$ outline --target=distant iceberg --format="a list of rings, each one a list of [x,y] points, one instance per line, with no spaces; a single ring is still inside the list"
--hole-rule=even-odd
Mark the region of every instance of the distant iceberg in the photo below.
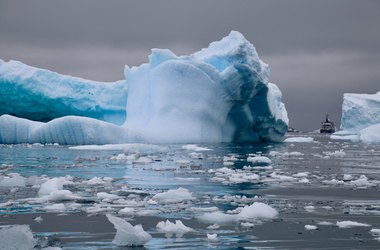
[[[354,94],[348,93],[344,94],[343,101],[342,110],[341,131],[336,133],[331,137],[334,139],[339,139],[339,137],[347,138],[357,142],[374,143],[380,143],[380,91],[375,94]]]
[[[1,103],[0,114],[8,114],[29,119],[28,120],[7,115],[0,116],[0,143],[54,143],[75,145],[146,142],[163,143],[197,143],[240,142],[261,142],[280,141],[288,129],[289,122],[284,104],[281,101],[281,92],[276,85],[268,82],[269,70],[268,66],[260,60],[253,45],[246,40],[243,35],[233,30],[230,35],[217,42],[211,43],[209,47],[191,55],[178,57],[169,50],[153,49],[147,64],[130,68],[126,65],[124,73],[127,80],[110,83],[95,82],[69,76],[64,76],[45,70],[37,69],[18,62],[11,61],[7,63],[0,60],[0,89]]]

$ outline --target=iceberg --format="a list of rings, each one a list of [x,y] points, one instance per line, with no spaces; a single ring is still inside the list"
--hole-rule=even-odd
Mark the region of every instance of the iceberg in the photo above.
[[[50,71],[29,66],[17,61],[13,61],[5,62],[0,59],[0,115],[5,114],[11,114],[15,116],[32,120],[46,122],[64,116],[78,116],[89,117],[119,125],[124,123],[126,116],[127,86],[124,80],[109,83],[92,81],[70,76],[62,75]]]
[[[354,142],[373,143],[380,143],[380,91],[375,94],[357,94],[345,93],[343,98],[341,126],[341,131],[334,133],[331,139],[349,139]]]
[[[380,123],[380,91],[375,94],[359,94],[345,93],[343,97],[342,112],[341,126],[340,129],[345,132],[340,132],[340,134],[357,134],[361,130]]]
[[[204,49],[189,56],[177,56],[169,50],[161,49],[152,49],[152,53],[149,57],[149,63],[130,68],[126,66],[124,72],[125,80],[112,83],[95,82],[69,76],[63,76],[56,73],[27,66],[19,62],[0,62],[0,79],[2,102],[0,112],[4,114],[0,118],[0,143],[58,143],[64,145],[75,145],[135,143],[203,143],[236,142],[265,142],[280,141],[287,131],[289,122],[286,109],[281,101],[282,93],[276,85],[268,82],[269,66],[260,60],[254,46],[244,38],[242,34],[233,30],[228,36]]]

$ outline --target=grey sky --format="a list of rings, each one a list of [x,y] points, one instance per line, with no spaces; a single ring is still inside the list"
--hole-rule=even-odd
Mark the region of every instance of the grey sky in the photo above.
[[[168,48],[178,55],[186,55],[191,54],[228,35],[231,30],[238,30],[255,46],[261,59],[270,66],[270,81],[277,84],[283,93],[283,97],[290,119],[290,126],[303,131],[311,131],[318,128],[326,113],[339,125],[341,116],[341,107],[344,93],[375,93],[380,90],[380,1],[334,1],[328,0],[276,1],[272,0],[258,1],[215,0],[167,1],[117,1],[79,0],[75,1],[59,0],[0,0],[0,59],[7,61],[12,59],[21,61],[29,65],[92,80],[111,81],[123,79],[124,65],[137,66],[148,61],[151,48]]]

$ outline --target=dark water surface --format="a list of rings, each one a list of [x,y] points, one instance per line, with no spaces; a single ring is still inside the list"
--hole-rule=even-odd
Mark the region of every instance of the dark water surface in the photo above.
[[[66,146],[48,145],[0,145],[0,228],[25,224],[29,226],[35,237],[40,239],[39,247],[55,246],[65,249],[130,249],[112,243],[116,230],[105,215],[109,213],[125,219],[133,225],[140,224],[154,238],[143,246],[134,249],[338,249],[380,249],[379,233],[380,225],[380,145],[357,144],[345,141],[330,140],[329,135],[297,133],[291,133],[284,137],[312,137],[315,141],[306,143],[292,142],[261,144],[227,144],[197,145],[213,150],[207,151],[182,150],[182,145],[159,145],[166,147],[167,153],[151,152],[139,154],[140,159],[150,159],[149,164],[112,159],[124,150],[73,150]],[[241,208],[255,202],[265,203],[278,211],[278,216],[268,219],[252,218],[246,221],[220,222],[220,227],[215,229],[207,228],[212,224],[203,222],[197,217],[216,210],[229,215],[238,213]],[[54,177],[61,178],[64,190],[69,190],[76,199],[54,198],[45,201],[38,192],[42,183]],[[153,195],[182,187],[192,193],[193,199],[169,203],[152,203]],[[159,231],[156,226],[160,221],[179,220],[194,230],[180,235],[170,235]],[[271,160],[271,164],[247,162],[249,155],[254,156],[265,156]],[[118,195],[120,199],[101,199],[99,193]],[[23,182],[17,185],[10,185],[3,181],[10,178]],[[129,214],[119,213],[125,206],[135,210]],[[217,241],[209,240],[206,234],[217,234]],[[38,216],[44,220],[37,221]]]

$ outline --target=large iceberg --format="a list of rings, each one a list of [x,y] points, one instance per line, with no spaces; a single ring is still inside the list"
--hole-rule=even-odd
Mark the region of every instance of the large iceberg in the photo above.
[[[341,130],[333,135],[333,138],[340,138],[337,136],[346,136],[343,138],[349,138],[354,141],[364,142],[371,143],[380,142],[380,91],[375,94],[356,94],[348,93],[344,94],[342,108]],[[356,135],[349,137],[345,135]]]
[[[0,112],[39,121],[35,122],[6,115],[0,116],[0,143],[56,143],[73,145],[142,142],[168,143],[243,142],[257,142],[280,141],[288,129],[288,119],[285,107],[281,100],[281,92],[276,85],[268,82],[269,70],[268,66],[260,60],[253,45],[246,40],[243,35],[233,30],[230,35],[217,42],[211,43],[209,47],[189,56],[177,56],[169,50],[153,49],[147,64],[130,68],[126,66],[124,71],[126,80],[113,83],[99,83],[57,74],[46,70],[41,70],[13,61],[8,63],[0,62],[0,84],[2,88],[0,96],[4,96],[4,107]],[[47,123],[39,122],[59,117]],[[19,102],[14,106],[12,102]]]

